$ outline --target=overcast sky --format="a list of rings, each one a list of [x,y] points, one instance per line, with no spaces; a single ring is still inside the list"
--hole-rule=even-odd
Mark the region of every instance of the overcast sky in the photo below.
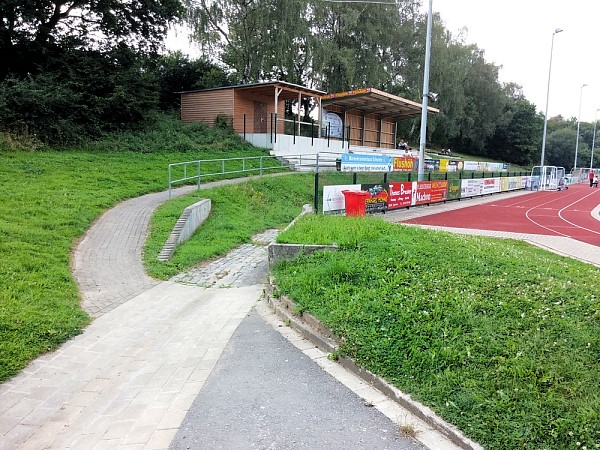
[[[512,81],[522,86],[526,98],[536,105],[538,111],[545,112],[552,34],[557,27],[564,31],[555,35],[548,112],[549,117],[561,114],[564,118],[578,117],[581,94],[581,121],[594,122],[596,109],[600,108],[600,59],[598,51],[600,42],[600,0],[433,0],[433,12],[439,12],[448,29],[454,34],[462,27],[468,28],[467,43],[474,43],[485,52],[486,60],[502,67],[500,71],[500,82]],[[424,9],[428,8],[428,0],[424,0]],[[589,85],[581,90],[583,84]]]
[[[514,82],[522,86],[526,98],[536,105],[538,111],[545,112],[552,34],[557,27],[564,31],[555,35],[548,112],[550,117],[560,114],[567,119],[579,116],[580,94],[582,92],[581,121],[592,122],[600,105],[600,44],[600,0],[433,0],[433,12],[439,12],[449,31],[456,35],[463,26],[468,29],[466,42],[475,44],[485,51],[487,61],[500,66],[500,82]],[[198,56],[190,47],[185,36],[174,37],[172,32],[167,42],[169,49],[180,49],[193,56]],[[428,0],[422,0],[424,11],[428,6]],[[589,86],[580,90],[583,83]],[[432,91],[437,92],[434,86],[430,86]]]

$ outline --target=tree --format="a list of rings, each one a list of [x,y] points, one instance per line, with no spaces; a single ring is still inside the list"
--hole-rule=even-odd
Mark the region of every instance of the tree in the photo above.
[[[22,78],[9,77],[0,82],[0,122],[5,130],[19,133],[34,134],[46,143],[63,144],[78,142],[87,137],[97,136],[101,131],[139,127],[153,110],[158,109],[158,90],[154,74],[149,68],[149,62],[127,47],[123,45],[108,52],[75,50],[63,55],[63,60],[46,66],[47,72]]]
[[[169,110],[179,107],[180,101],[180,97],[177,92],[196,89],[204,89],[223,86],[227,86],[231,84],[228,74],[220,67],[202,58],[190,61],[189,57],[179,52],[174,52],[158,59],[154,70],[157,80],[157,87],[159,91],[160,99],[160,107],[165,110]]]
[[[562,127],[557,129],[557,130],[547,134],[546,149],[546,164],[565,167],[568,171],[573,167],[574,159],[574,154],[576,135],[576,131],[570,128]]]
[[[183,10],[179,0],[111,0],[93,1],[71,0],[0,0],[0,59],[3,63],[0,69],[0,79],[11,73],[21,76],[42,71],[49,51],[57,48],[71,48],[82,49],[87,48],[106,49],[115,47],[126,42],[132,48],[154,51],[161,47],[169,23],[181,17]]]
[[[520,95],[516,97],[509,93],[503,116],[488,144],[488,156],[504,161],[520,165],[538,164],[540,145],[543,126],[543,117],[535,112],[535,106]],[[508,90],[512,90],[514,86],[507,86]]]

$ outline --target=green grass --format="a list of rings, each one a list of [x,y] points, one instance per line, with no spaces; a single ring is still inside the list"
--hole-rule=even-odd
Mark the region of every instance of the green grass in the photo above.
[[[537,449],[600,448],[600,269],[538,249],[521,242],[475,237],[462,237],[451,234],[394,225],[374,218],[317,217],[310,215],[278,238],[279,242],[339,244],[343,250],[336,253],[321,253],[277,265],[275,272],[279,289],[292,297],[299,307],[316,315],[344,339],[343,352],[429,406],[472,438],[490,449]]]
[[[167,188],[167,165],[172,162],[239,156],[262,155],[267,153],[247,145],[232,133],[223,138],[223,132],[198,125],[185,125],[166,117],[154,125],[160,132],[139,133],[134,135],[107,135],[106,140],[86,145],[87,150],[43,151],[18,151],[6,149],[21,148],[20,140],[0,139],[0,254],[0,381],[4,381],[17,373],[33,358],[56,347],[82,330],[90,320],[80,307],[78,289],[70,271],[71,253],[76,242],[104,210],[125,199]]]
[[[151,221],[150,232],[144,251],[144,262],[150,275],[157,278],[166,279],[205,260],[224,255],[227,251],[244,243],[250,242],[252,235],[268,228],[280,228],[290,223],[300,212],[303,204],[312,202],[312,184],[313,176],[309,174],[293,174],[284,176],[260,179],[243,183],[206,189],[169,201],[157,209]],[[202,198],[210,198],[212,203],[211,215],[188,241],[177,247],[172,259],[166,262],[159,262],[156,258],[184,208],[196,202]]]

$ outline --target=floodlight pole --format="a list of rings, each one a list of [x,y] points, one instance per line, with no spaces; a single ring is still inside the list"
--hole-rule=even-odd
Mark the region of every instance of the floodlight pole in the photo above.
[[[596,109],[594,121],[593,135],[592,146],[591,154],[590,169],[591,171],[593,168],[594,153],[595,145],[596,130],[597,120],[597,114],[600,109]]]
[[[577,132],[576,141],[575,154],[574,167],[572,168],[576,169],[577,167],[578,145],[580,133],[580,120],[581,114],[582,94],[583,88],[587,86],[587,84],[583,84],[581,87],[580,91],[579,108],[577,124]]]
[[[545,115],[543,133],[543,137],[541,155],[541,163],[540,165],[543,169],[544,165],[545,155],[546,137],[547,133],[548,111],[549,96],[550,88],[550,84],[552,64],[553,47],[554,37],[556,34],[562,32],[563,30],[559,28],[556,28],[552,35],[552,42],[551,47],[549,69],[548,80],[547,93]]]
[[[420,134],[419,155],[418,177],[418,181],[423,181],[424,177],[424,159],[426,143],[427,115],[429,88],[430,57],[431,49],[432,17],[432,0],[429,1],[426,44],[423,89],[422,109]]]

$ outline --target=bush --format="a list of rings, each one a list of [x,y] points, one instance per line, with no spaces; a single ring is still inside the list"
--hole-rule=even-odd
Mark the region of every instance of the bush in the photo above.
[[[233,117],[230,115],[222,114],[218,114],[215,119],[215,126],[222,129],[229,130],[233,130]]]

